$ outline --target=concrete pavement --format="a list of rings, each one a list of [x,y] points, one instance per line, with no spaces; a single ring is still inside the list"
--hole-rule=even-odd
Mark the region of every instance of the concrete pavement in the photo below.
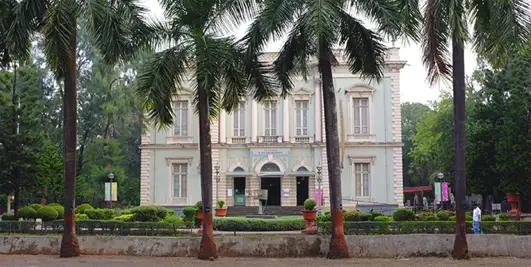
[[[55,256],[0,255],[0,266],[5,267],[98,267],[138,267],[142,266],[159,267],[173,266],[186,267],[208,267],[212,266],[221,267],[257,266],[278,267],[304,266],[313,267],[332,265],[336,267],[427,267],[478,267],[482,266],[505,267],[520,267],[531,266],[531,259],[499,258],[479,258],[466,261],[454,261],[444,258],[418,258],[396,259],[366,259],[328,260],[319,258],[301,259],[288,259],[244,258],[223,258],[212,262],[206,261],[201,261],[191,258],[164,258],[142,257],[104,256],[84,256],[72,259],[62,259]]]

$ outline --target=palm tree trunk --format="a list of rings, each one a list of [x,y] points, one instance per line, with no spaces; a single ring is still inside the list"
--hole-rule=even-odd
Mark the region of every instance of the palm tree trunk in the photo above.
[[[77,110],[76,70],[76,61],[75,57],[76,53],[76,29],[73,29],[73,36],[71,41],[72,49],[71,53],[73,58],[68,63],[67,69],[64,80],[64,171],[64,231],[61,244],[60,257],[75,257],[80,255],[80,249],[76,235],[75,220],[76,173],[76,168]]]
[[[466,236],[465,207],[466,181],[465,173],[466,161],[465,157],[466,147],[465,118],[465,84],[464,61],[464,49],[462,44],[454,39],[452,47],[453,61],[453,95],[454,103],[454,135],[455,157],[455,173],[456,193],[455,197],[456,201],[456,233],[453,251],[453,257],[459,259],[465,259],[469,257]]]
[[[214,242],[212,204],[212,159],[211,138],[210,129],[209,102],[208,95],[205,88],[202,87],[202,81],[198,81],[199,107],[199,133],[200,139],[199,141],[200,149],[201,186],[203,219],[203,227],[202,236],[198,258],[206,260],[218,258],[216,246]]]
[[[325,121],[326,145],[329,181],[330,189],[330,200],[332,220],[332,232],[329,250],[327,258],[331,259],[342,258],[350,258],[348,247],[344,235],[342,209],[341,178],[340,157],[336,101],[335,92],[333,84],[332,69],[331,62],[328,55],[319,59],[319,67],[321,72],[323,91],[323,98]]]

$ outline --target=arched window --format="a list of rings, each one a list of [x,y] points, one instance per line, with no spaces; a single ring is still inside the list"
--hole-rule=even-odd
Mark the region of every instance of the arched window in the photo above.
[[[266,164],[262,166],[261,171],[262,172],[281,172],[279,166],[273,163],[266,163]]]
[[[299,167],[297,170],[297,172],[308,172],[308,169],[304,167]]]
[[[233,172],[244,172],[244,169],[240,167],[238,167],[234,169]]]

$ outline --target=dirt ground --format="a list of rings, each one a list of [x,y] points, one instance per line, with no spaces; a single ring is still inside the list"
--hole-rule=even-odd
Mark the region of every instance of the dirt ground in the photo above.
[[[496,267],[516,267],[531,266],[531,259],[499,258],[479,258],[466,261],[455,261],[443,258],[419,258],[397,259],[360,259],[338,260],[331,261],[324,259],[277,259],[255,258],[224,258],[212,262],[206,261],[201,261],[191,258],[168,258],[105,256],[84,256],[73,259],[61,259],[56,256],[0,255],[0,266],[13,267],[17,266],[34,267],[93,267],[97,266],[108,267],[117,267],[121,266],[134,267],[146,266],[155,267],[175,266],[184,267],[191,267],[214,266],[218,267],[259,266],[277,267],[304,266],[328,266],[333,264],[334,267],[412,267],[458,267],[462,266],[471,267],[495,266]]]

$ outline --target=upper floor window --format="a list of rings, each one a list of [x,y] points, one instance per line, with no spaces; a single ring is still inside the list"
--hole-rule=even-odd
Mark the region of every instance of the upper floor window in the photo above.
[[[233,126],[234,128],[233,135],[237,137],[239,136],[241,137],[245,136],[245,104],[241,102],[237,105],[235,112],[234,113],[234,122]]]
[[[175,113],[174,121],[173,134],[175,136],[187,136],[188,134],[188,102],[186,101],[178,101],[174,103]]]
[[[172,164],[172,168],[173,188],[173,197],[176,198],[183,198],[187,197],[187,166],[189,166],[185,163],[179,163],[177,164]]]
[[[370,195],[370,164],[368,163],[354,163],[354,170],[355,196],[358,197],[369,197]]]
[[[354,135],[365,135],[369,134],[369,98],[353,98],[353,111]]]
[[[296,135],[299,136],[307,136],[308,134],[308,111],[309,101],[303,100],[299,100],[301,101],[295,101],[296,129]]]
[[[277,101],[269,101],[264,104],[265,122],[265,136],[276,136],[277,134],[276,124],[277,110]]]

